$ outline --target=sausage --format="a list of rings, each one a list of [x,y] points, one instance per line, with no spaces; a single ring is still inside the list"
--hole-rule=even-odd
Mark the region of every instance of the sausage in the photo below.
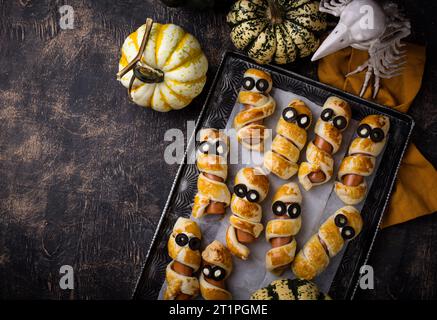
[[[282,237],[272,238],[270,241],[272,248],[280,247],[289,243],[293,240],[291,236],[289,237]],[[281,258],[281,253],[277,252],[274,252],[272,258],[272,259],[276,259],[280,260]],[[287,266],[281,266],[283,267],[276,268],[275,271],[281,273],[286,269],[287,269]],[[277,219],[290,219],[285,215],[281,216],[277,216]]]
[[[324,181],[325,181],[326,177],[325,173],[323,171],[319,170],[314,172],[313,172],[308,175],[309,180],[313,183],[320,183]]]
[[[225,181],[220,177],[213,174],[205,173],[203,173],[205,177],[206,177],[212,180],[220,182],[221,182]]]
[[[342,181],[343,184],[349,186],[357,186],[363,182],[364,178],[363,176],[355,174],[350,174],[343,176]],[[360,155],[368,157],[369,155],[365,153],[357,153],[353,155]]]
[[[363,176],[354,174],[349,174],[344,176],[343,175],[342,181],[344,185],[351,186],[357,186],[363,182]]]
[[[292,238],[293,237],[278,237],[270,240],[270,242],[273,248],[279,247],[287,244],[291,242]],[[284,215],[282,216],[277,216],[277,219],[288,219],[288,217]]]
[[[172,269],[176,272],[182,275],[191,277],[193,273],[193,269],[192,268],[181,263],[175,260],[172,266]]]
[[[205,211],[208,214],[225,214],[225,210],[224,203],[211,201],[209,205],[207,207]]]
[[[343,184],[349,186],[357,186],[363,182],[364,178],[363,176],[355,174],[350,174],[343,176],[342,181]],[[356,153],[356,155],[362,155],[368,157],[369,155],[365,153]]]
[[[332,145],[328,142],[316,134],[315,137],[313,141],[314,145],[320,149],[330,154],[332,153],[333,149]],[[320,183],[326,180],[326,176],[323,171],[319,170],[308,175],[309,180],[313,183]]]
[[[291,241],[291,237],[277,237],[279,238],[274,238],[270,241],[273,248],[279,247],[287,244]]]
[[[251,234],[246,232],[239,229],[236,229],[236,234],[237,238],[240,243],[244,243],[247,244],[252,243],[254,242],[256,238],[252,235]]]
[[[225,204],[220,202],[211,201],[210,203],[205,210],[206,213],[209,214],[225,214]],[[214,174],[204,173],[205,177],[215,181],[221,182],[225,181],[222,178],[215,175]]]
[[[172,267],[173,270],[178,273],[182,275],[191,277],[193,273],[193,269],[192,268],[181,263],[177,261],[174,261]],[[191,299],[191,296],[183,293],[181,293],[176,296],[175,300],[187,300]]]
[[[315,135],[315,137],[313,141],[314,145],[320,149],[330,154],[332,154],[333,148],[331,144],[319,136],[317,135]]]
[[[260,143],[259,138],[253,137],[248,137],[250,138],[246,138],[242,139],[244,142],[250,145],[254,144],[258,144]],[[263,119],[259,119],[261,120],[254,121],[247,124],[248,126],[249,124],[262,125],[263,123]],[[242,106],[244,106],[243,110],[247,110],[253,107],[252,105],[245,104]]]

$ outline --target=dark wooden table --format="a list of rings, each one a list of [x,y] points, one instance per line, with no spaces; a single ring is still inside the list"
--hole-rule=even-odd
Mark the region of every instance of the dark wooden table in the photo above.
[[[0,298],[82,299],[126,299],[131,296],[159,217],[178,166],[166,165],[162,158],[167,143],[163,139],[166,130],[172,128],[186,129],[186,121],[196,119],[207,90],[224,50],[232,49],[225,20],[226,11],[201,13],[183,9],[168,9],[157,1],[135,0],[105,1],[77,0],[64,1],[0,0]],[[208,86],[191,106],[179,112],[159,113],[137,107],[128,102],[125,91],[115,78],[118,65],[119,49],[125,37],[144,22],[149,16],[160,22],[174,22],[198,37],[210,62]],[[423,298],[437,298],[437,214],[383,230],[377,240],[370,262],[375,269],[376,289],[358,293],[358,298],[374,299]],[[413,35],[411,41],[428,45],[428,56],[422,89],[410,112],[417,122],[413,140],[424,154],[437,165],[437,110],[432,103],[437,97],[437,58],[434,14],[437,10],[436,1],[399,0],[412,20]],[[66,2],[75,9],[75,29],[63,31],[59,26],[59,7]],[[75,290],[61,290],[58,284],[60,265],[72,265],[75,271]],[[316,66],[307,60],[288,67],[316,79]]]

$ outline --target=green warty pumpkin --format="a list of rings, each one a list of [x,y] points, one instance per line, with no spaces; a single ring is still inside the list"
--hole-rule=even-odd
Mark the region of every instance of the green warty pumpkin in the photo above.
[[[317,34],[326,29],[325,15],[318,11],[319,2],[311,0],[239,0],[233,6],[227,17],[228,24],[232,27],[231,38],[235,46],[239,49],[246,51],[249,56],[257,62],[263,64],[273,61],[278,64],[292,63],[298,57],[305,57],[315,52],[319,45]]]

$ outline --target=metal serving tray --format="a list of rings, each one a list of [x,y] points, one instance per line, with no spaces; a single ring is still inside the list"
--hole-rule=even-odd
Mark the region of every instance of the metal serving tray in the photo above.
[[[274,87],[303,96],[317,104],[322,105],[329,96],[336,95],[348,101],[352,110],[352,119],[359,120],[370,114],[382,114],[388,116],[391,122],[389,137],[380,165],[375,173],[375,178],[366,199],[361,213],[364,221],[364,225],[361,233],[358,237],[349,243],[338,268],[329,292],[330,296],[335,299],[352,299],[358,286],[360,267],[367,262],[384,213],[388,204],[398,170],[414,126],[414,120],[407,115],[363,99],[329,86],[275,66],[262,66],[258,65],[245,56],[232,52],[225,52],[206,100],[196,124],[196,132],[202,128],[211,127],[221,129],[225,127],[234,106],[241,84],[243,74],[246,69],[253,67],[266,70],[271,73],[273,79]],[[149,249],[143,269],[136,286],[133,299],[156,299],[165,277],[165,269],[170,260],[167,253],[167,241],[176,220],[179,216],[189,217],[191,213],[191,207],[197,188],[197,181],[198,171],[195,164],[187,164],[186,158],[190,156],[187,152],[184,157],[184,163],[180,165]],[[195,139],[191,137],[186,150],[194,150]]]

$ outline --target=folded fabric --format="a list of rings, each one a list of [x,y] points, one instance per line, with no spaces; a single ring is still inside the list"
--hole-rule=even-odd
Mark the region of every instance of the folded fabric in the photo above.
[[[391,198],[388,210],[385,215],[382,224],[383,228],[410,220],[437,211],[437,172],[412,143],[407,150],[399,171],[393,194]],[[376,98],[376,102],[402,112],[407,112],[421,86],[426,57],[426,51],[424,47],[407,43],[406,52],[406,63],[401,75],[390,79],[382,79],[380,89]],[[323,58],[319,63],[318,74],[320,81],[351,93],[358,95],[363,84],[366,71],[347,77],[345,75],[354,70],[368,59],[368,52],[354,49],[349,47]],[[372,100],[373,90],[373,83],[371,82],[364,95],[365,99]]]

